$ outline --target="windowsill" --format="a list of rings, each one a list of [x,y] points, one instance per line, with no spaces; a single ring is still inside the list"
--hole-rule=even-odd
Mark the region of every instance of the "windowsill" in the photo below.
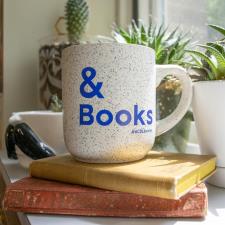
[[[164,219],[153,219],[149,218],[143,219],[139,219],[131,218],[133,219],[119,218],[88,217],[68,216],[46,215],[36,214],[19,214],[19,218],[24,225],[28,224],[35,225],[46,225],[44,224],[53,225],[72,225],[76,224],[81,225],[125,225],[129,224],[138,225],[170,225],[174,224],[179,225],[190,225],[196,222],[200,223],[204,225],[211,225],[213,221],[213,223],[222,224],[225,220],[225,189],[215,187],[207,184],[208,189],[209,201],[209,205],[208,214],[205,219],[182,219],[172,218]],[[27,170],[23,169],[18,163],[17,161],[7,159],[5,152],[3,151],[0,153],[2,164],[0,169],[6,183],[13,182],[24,177],[29,175]],[[196,153],[199,151],[198,145],[192,144],[188,149]]]

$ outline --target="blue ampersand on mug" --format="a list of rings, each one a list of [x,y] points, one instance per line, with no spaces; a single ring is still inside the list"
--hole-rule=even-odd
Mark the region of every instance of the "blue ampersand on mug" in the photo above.
[[[93,98],[91,97],[97,96],[99,98],[104,98],[100,91],[101,88],[103,83],[102,82],[98,82],[96,85],[91,81],[95,78],[96,74],[96,70],[94,68],[90,67],[87,67],[83,69],[81,74],[84,81],[80,86],[80,92],[83,97],[88,98]],[[91,92],[87,92],[85,91],[85,87],[86,85],[90,85],[89,86],[92,90]],[[89,77],[88,75],[89,72]]]
[[[104,98],[104,97],[100,91],[101,88],[103,84],[102,82],[97,82],[96,86],[92,81],[95,77],[96,75],[96,71],[94,68],[90,67],[86,67],[82,70],[81,75],[84,81],[81,83],[80,87],[80,91],[81,95],[85,98],[92,98],[96,96],[99,98]],[[152,114],[153,113],[151,109],[147,110],[140,110],[138,109],[138,105],[137,104],[132,108],[134,108],[133,115],[133,124],[136,125],[140,124],[143,125],[151,125],[153,121]],[[92,105],[88,104],[81,104],[80,107],[80,125],[87,125],[85,126],[91,125],[94,123],[94,119],[93,112],[94,110]],[[114,118],[112,112],[106,109],[101,109],[96,115],[96,121],[99,125],[103,126],[107,126],[111,124]],[[129,124],[132,120],[132,116],[130,112],[124,109],[119,111],[115,114],[115,120],[117,124],[121,126],[125,126]],[[88,85],[93,90],[89,92],[85,92],[85,86]],[[107,117],[106,121],[102,119],[103,116]],[[126,117],[123,120],[122,117]],[[145,120],[144,117],[148,117]]]

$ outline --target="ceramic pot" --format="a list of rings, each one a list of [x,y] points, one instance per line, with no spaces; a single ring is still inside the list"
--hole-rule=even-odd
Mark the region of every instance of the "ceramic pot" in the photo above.
[[[198,138],[202,154],[212,154],[217,156],[217,163],[218,171],[213,177],[207,180],[215,185],[225,187],[225,182],[221,182],[221,180],[224,180],[225,174],[225,140],[224,136],[225,130],[225,104],[223,101],[223,96],[225,96],[225,81],[202,81],[193,83],[193,109],[194,117],[196,125]]]
[[[38,101],[39,103],[39,107],[42,109],[48,109],[51,96],[56,94],[61,100],[62,96],[62,83],[61,64],[61,60],[62,50],[70,45],[70,44],[66,39],[66,37],[62,36],[60,40],[59,37],[50,37],[49,39],[45,40],[46,39],[41,40],[41,46],[39,50],[39,81],[38,85],[39,97]]]

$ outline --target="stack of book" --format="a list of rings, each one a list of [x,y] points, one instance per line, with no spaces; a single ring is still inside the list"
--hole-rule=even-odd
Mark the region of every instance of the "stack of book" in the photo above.
[[[62,214],[92,216],[140,217],[202,217],[206,215],[208,202],[207,189],[203,181],[215,171],[216,166],[215,164],[216,160],[214,156],[158,152],[151,151],[145,159],[135,162],[119,164],[94,164],[79,162],[72,156],[68,154],[35,161],[31,164],[30,169],[31,177],[25,178],[9,185],[6,191],[3,203],[4,210],[33,213]]]

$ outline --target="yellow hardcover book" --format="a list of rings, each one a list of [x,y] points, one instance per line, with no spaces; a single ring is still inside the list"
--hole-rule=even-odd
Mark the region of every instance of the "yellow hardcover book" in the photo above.
[[[172,199],[178,199],[192,188],[212,174],[215,170],[216,166],[216,159],[214,156],[206,155],[200,155],[158,152],[152,151],[145,158],[136,162],[117,164],[100,164],[86,163],[78,161],[72,156],[68,154],[39,160],[32,162],[30,169],[31,176],[41,178],[58,181],[96,187],[111,190],[126,192]]]

